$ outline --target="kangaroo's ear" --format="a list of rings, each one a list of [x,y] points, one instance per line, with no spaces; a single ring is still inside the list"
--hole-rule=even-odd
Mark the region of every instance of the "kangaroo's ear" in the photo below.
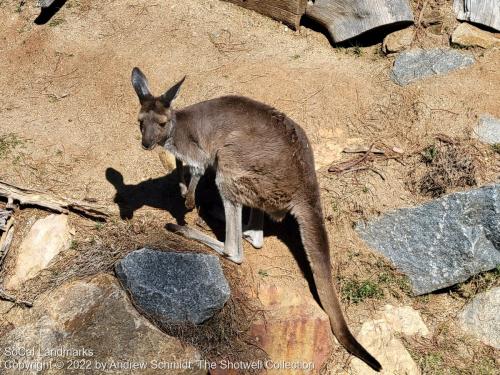
[[[165,107],[170,107],[170,106],[172,102],[177,96],[179,92],[180,88],[186,77],[185,75],[180,81],[173,86],[166,92],[162,95],[160,97],[161,102],[162,102]]]
[[[132,71],[131,80],[134,88],[138,96],[140,102],[143,102],[147,98],[152,97],[151,93],[148,86],[148,82],[145,76],[139,68],[134,67]]]

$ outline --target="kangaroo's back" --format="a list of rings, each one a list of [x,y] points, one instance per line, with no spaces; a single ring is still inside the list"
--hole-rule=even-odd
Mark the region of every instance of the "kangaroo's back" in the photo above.
[[[179,146],[190,144],[201,150],[205,150],[208,159],[216,167],[218,186],[230,199],[248,206],[261,209],[278,219],[291,209],[296,200],[315,200],[319,198],[314,167],[314,160],[311,147],[305,133],[299,125],[282,113],[272,107],[248,98],[237,96],[227,96],[199,103],[176,112],[176,128],[180,132],[174,136],[178,139]],[[182,147],[186,150],[190,148],[195,153],[192,147]]]

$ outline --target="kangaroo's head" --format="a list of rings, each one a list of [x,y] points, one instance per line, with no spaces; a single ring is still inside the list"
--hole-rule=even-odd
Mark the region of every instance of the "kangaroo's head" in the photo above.
[[[151,150],[157,145],[164,145],[167,140],[171,135],[173,127],[172,120],[173,112],[171,108],[171,104],[178,94],[180,87],[184,81],[185,77],[180,81],[160,96],[156,97],[151,94],[146,77],[139,68],[135,67],[132,71],[132,77],[131,75],[132,84],[138,96],[141,107],[139,112],[138,119],[142,136],[142,145],[144,149]]]

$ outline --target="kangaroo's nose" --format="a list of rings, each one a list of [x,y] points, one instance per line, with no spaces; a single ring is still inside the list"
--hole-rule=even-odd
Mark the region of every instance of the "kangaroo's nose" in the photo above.
[[[156,144],[148,144],[142,143],[142,148],[145,150],[151,150],[155,148]]]

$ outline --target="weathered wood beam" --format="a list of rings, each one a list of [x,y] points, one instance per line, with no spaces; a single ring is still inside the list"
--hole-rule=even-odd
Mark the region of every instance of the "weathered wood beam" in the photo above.
[[[408,24],[413,23],[414,19],[412,10],[407,0],[316,0],[313,5],[308,5],[306,11],[306,15],[327,29],[333,41],[337,43],[343,42],[358,36],[370,30],[385,26],[400,24]]]
[[[500,31],[500,0],[454,0],[454,10],[458,20],[467,21],[489,27],[495,29],[496,31]]]
[[[282,22],[296,30],[300,24],[300,20],[305,11],[307,3],[307,0],[224,0],[252,10],[257,11],[257,12]]]
[[[22,205],[32,205],[49,209],[56,212],[65,213],[71,211],[86,216],[98,219],[104,220],[111,215],[105,207],[85,202],[73,200],[66,198],[52,196],[40,191],[17,187],[0,181],[0,195],[14,201],[18,201]]]

